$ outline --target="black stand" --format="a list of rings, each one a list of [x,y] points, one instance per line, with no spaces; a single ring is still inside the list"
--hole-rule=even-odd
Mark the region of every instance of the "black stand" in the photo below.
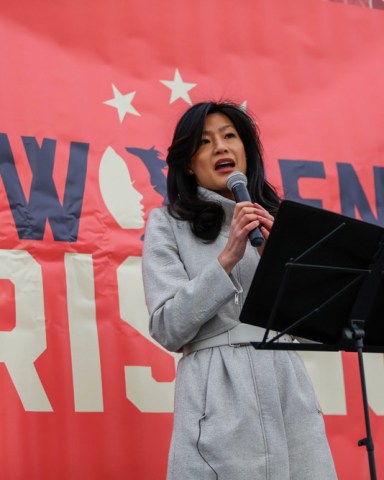
[[[367,437],[358,442],[358,446],[365,446],[368,455],[371,480],[377,480],[374,455],[374,444],[371,431],[362,351],[384,352],[384,330],[382,318],[384,310],[384,232],[383,228],[320,209],[284,200],[281,206],[252,283],[240,316],[242,322],[264,327],[266,331],[263,341],[252,344],[259,349],[271,349],[333,351],[343,350],[357,352],[358,356]],[[277,343],[278,338],[287,333],[310,340],[310,343]],[[273,338],[267,341],[271,329],[281,332]]]
[[[344,334],[347,339],[354,341],[355,347],[358,354],[361,385],[362,392],[364,413],[367,437],[358,441],[358,446],[365,446],[367,450],[371,480],[377,480],[374,452],[374,444],[371,431],[369,411],[368,401],[366,387],[364,366],[363,359],[363,348],[364,346],[363,341],[365,333],[364,330],[364,322],[352,321],[350,329],[345,329]]]

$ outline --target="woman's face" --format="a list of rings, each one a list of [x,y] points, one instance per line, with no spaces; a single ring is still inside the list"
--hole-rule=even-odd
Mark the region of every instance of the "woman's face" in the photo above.
[[[236,170],[246,174],[247,163],[245,149],[243,143],[232,122],[226,115],[219,113],[212,113],[207,116],[201,141],[200,146],[195,154],[192,158],[189,166],[190,170],[189,173],[195,175],[198,185],[214,191],[225,197],[233,199],[233,194],[228,189],[226,185],[229,174]]]

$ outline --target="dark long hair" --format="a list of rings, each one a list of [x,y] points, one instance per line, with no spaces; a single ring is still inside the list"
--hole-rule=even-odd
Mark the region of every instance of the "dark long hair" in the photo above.
[[[168,150],[167,160],[168,168],[167,184],[168,210],[173,217],[190,222],[193,234],[206,241],[212,241],[217,238],[224,220],[224,211],[220,204],[200,198],[197,192],[197,184],[195,176],[187,173],[192,157],[198,150],[202,136],[206,119],[209,114],[218,113],[226,115],[232,122],[244,145],[247,162],[247,170],[248,188],[252,201],[260,204],[273,215],[276,214],[280,201],[275,189],[266,181],[262,149],[258,128],[251,116],[246,113],[240,106],[228,101],[220,102],[203,102],[196,104],[187,110],[180,119],[176,126],[172,143]]]

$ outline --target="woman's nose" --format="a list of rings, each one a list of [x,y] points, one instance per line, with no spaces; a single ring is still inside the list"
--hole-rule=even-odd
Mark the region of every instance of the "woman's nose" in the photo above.
[[[224,140],[222,139],[218,139],[215,141],[214,148],[214,153],[220,153],[228,151],[227,146]]]

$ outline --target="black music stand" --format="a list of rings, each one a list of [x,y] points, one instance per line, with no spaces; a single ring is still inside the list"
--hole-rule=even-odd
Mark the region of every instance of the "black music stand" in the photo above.
[[[314,207],[286,200],[281,205],[239,318],[243,322],[264,327],[266,331],[263,341],[253,344],[255,348],[330,351],[356,351],[358,355],[367,437],[357,443],[366,446],[372,480],[376,480],[373,439],[371,434],[363,359],[363,352],[384,352],[384,228]],[[277,343],[278,338],[285,333],[310,340],[303,343]],[[269,330],[280,331],[278,335],[267,341]]]

